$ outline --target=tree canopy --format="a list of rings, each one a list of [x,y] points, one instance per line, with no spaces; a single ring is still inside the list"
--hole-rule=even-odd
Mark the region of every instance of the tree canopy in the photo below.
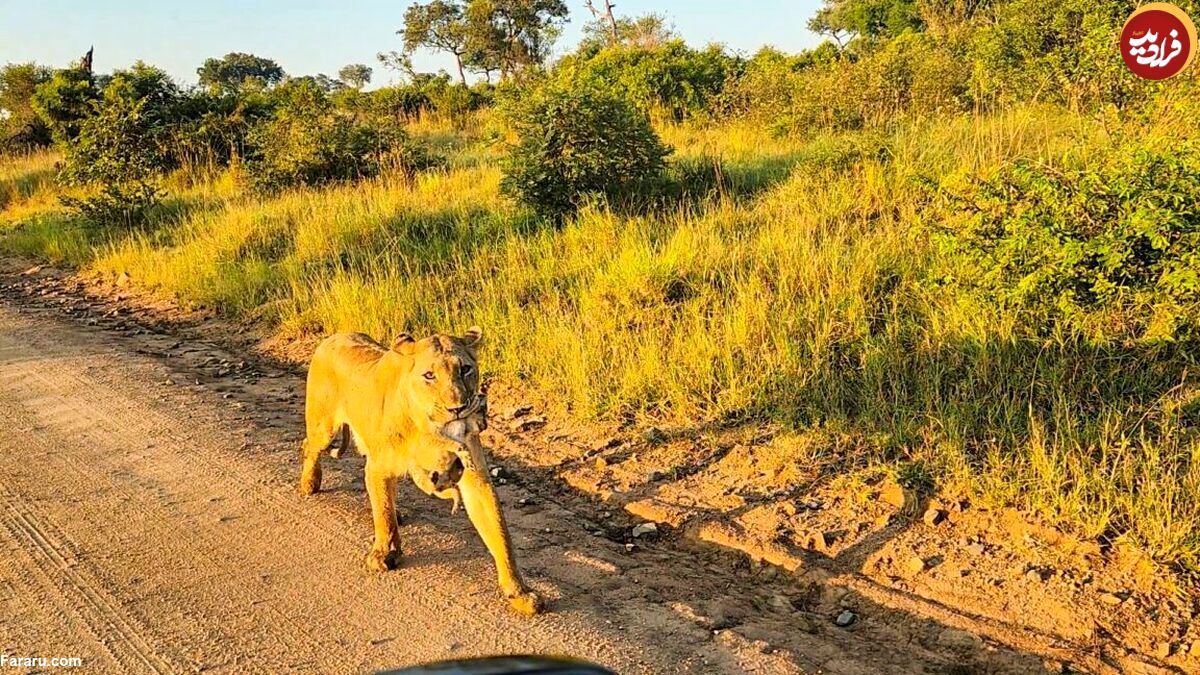
[[[613,43],[615,31],[617,44],[643,49],[653,49],[679,37],[664,15],[658,14],[648,14],[643,16],[614,18],[610,24],[608,18],[599,18],[591,20],[583,26],[583,36],[576,52],[586,55],[594,54]]]
[[[0,149],[16,146],[28,147],[44,145],[50,143],[50,133],[48,127],[38,116],[31,104],[31,100],[37,87],[41,84],[50,80],[53,74],[51,69],[32,63],[8,64],[0,68]]]
[[[232,52],[221,58],[208,58],[197,71],[200,85],[215,90],[226,92],[235,92],[247,90],[261,90],[278,83],[285,78],[284,70],[273,60],[246,53]]]
[[[532,65],[543,65],[568,13],[564,0],[432,0],[410,6],[405,14],[403,29],[397,32],[403,37],[406,54],[420,48],[449,53],[455,57],[460,82],[466,84],[466,71],[489,74],[497,70],[505,77]]]
[[[808,26],[816,33],[829,36],[840,44],[847,37],[861,36],[871,38],[896,36],[908,29],[919,29],[923,26],[916,0],[824,0],[824,4],[810,20]]]
[[[467,22],[463,5],[455,0],[434,0],[425,4],[413,4],[405,12],[403,29],[397,33],[403,37],[405,51],[410,53],[421,47],[454,55],[460,81],[466,83],[464,58],[468,50],[468,43],[472,41],[471,28]]]
[[[373,69],[365,64],[349,64],[338,70],[338,75],[339,79],[348,85],[356,89],[361,89],[365,86],[370,83],[373,73]]]

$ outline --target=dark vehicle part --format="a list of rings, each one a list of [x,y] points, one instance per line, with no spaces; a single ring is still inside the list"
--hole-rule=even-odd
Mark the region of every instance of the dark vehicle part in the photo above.
[[[613,672],[601,666],[570,658],[537,656],[502,656],[439,662],[397,670],[381,671],[376,675],[617,675]]]

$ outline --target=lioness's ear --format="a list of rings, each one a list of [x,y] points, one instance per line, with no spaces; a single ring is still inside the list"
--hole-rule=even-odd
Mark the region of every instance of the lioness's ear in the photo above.
[[[481,327],[477,326],[473,326],[466,331],[462,339],[465,346],[469,348],[475,348],[481,343],[483,336]]]
[[[405,332],[399,334],[392,343],[391,348],[398,353],[406,355],[412,354],[417,341],[409,333]]]

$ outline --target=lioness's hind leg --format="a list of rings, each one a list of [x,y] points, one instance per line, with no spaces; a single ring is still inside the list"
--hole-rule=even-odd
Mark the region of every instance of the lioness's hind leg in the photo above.
[[[320,455],[329,448],[333,441],[337,431],[332,425],[308,424],[307,433],[301,447],[302,469],[298,489],[301,494],[311,495],[320,490],[322,474],[320,463]]]

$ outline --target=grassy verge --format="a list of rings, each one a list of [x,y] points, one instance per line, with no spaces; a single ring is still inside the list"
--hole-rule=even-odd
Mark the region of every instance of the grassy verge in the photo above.
[[[448,169],[407,181],[386,179],[260,198],[241,192],[230,178],[173,186],[172,199],[141,231],[98,233],[75,221],[47,197],[49,156],[0,162],[0,247],[129,277],[179,300],[258,320],[286,336],[352,329],[383,335],[485,325],[491,336],[485,362],[495,373],[521,378],[581,417],[622,417],[662,425],[780,423],[807,453],[836,436],[820,465],[827,472],[884,465],[906,474],[929,475],[944,488],[967,491],[986,502],[1021,506],[1088,536],[1129,540],[1165,562],[1200,570],[1200,387],[1195,378],[1195,345],[1165,341],[1107,341],[1038,325],[1024,311],[935,282],[960,271],[930,236],[931,184],[948,184],[1001,169],[1020,159],[1047,166],[1086,167],[1117,151],[1130,135],[1150,144],[1196,137],[1195,121],[1141,123],[1088,119],[1057,109],[1030,107],[988,117],[959,117],[876,132],[781,139],[747,126],[665,128],[663,138],[676,147],[673,170],[691,187],[677,206],[639,215],[592,208],[559,228],[543,223],[501,197],[494,150],[487,142],[459,142],[445,129],[418,129],[455,154]]]

